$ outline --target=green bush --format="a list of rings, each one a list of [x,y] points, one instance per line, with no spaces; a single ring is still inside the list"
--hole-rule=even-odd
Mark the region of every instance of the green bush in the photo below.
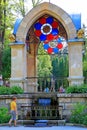
[[[23,94],[24,92],[22,88],[18,86],[7,87],[5,86],[1,86],[0,89],[0,95],[4,95],[17,94]]]
[[[11,94],[23,94],[24,92],[22,88],[17,86],[13,86],[9,89],[11,89]]]
[[[2,107],[0,109],[0,123],[7,123],[9,120],[11,116],[10,115],[9,113],[8,115],[8,108]]]
[[[11,92],[10,88],[9,88],[5,86],[1,86],[0,89],[0,95],[7,95],[11,94]]]
[[[66,92],[67,93],[87,93],[87,85],[85,84],[78,86],[71,86],[67,87]]]
[[[77,124],[80,124],[87,125],[87,105],[86,104],[76,103],[78,104],[74,105],[74,110],[71,111],[71,115],[70,122]]]

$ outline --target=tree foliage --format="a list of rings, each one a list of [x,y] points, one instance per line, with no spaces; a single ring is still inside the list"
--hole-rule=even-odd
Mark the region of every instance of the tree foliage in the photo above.
[[[10,0],[0,0],[0,59],[1,59],[3,54],[3,50],[8,43],[9,45],[9,40],[8,39],[9,35],[11,32],[11,30],[13,26],[14,16],[12,14],[11,8],[10,3],[9,5]],[[0,74],[2,69],[3,68],[2,64],[2,60],[0,60]]]
[[[49,55],[47,55],[42,46],[42,44],[40,44],[38,52],[39,56],[38,54],[38,76],[41,77],[50,77],[52,75],[51,70],[52,72],[51,58]]]
[[[43,1],[44,0],[32,0],[32,6],[34,7],[38,5],[39,3]]]
[[[85,104],[80,103],[76,103],[78,104],[73,105],[73,109],[74,108],[71,112],[70,122],[76,124],[82,124],[87,126],[87,104],[83,103]]]
[[[6,47],[3,51],[2,62],[2,67],[3,65],[2,69],[1,73],[2,73],[4,79],[6,79],[10,78],[11,72],[11,51],[9,47],[7,49]]]
[[[59,55],[52,57],[52,63],[53,69],[52,73],[53,71],[53,76],[56,77],[64,77],[68,76],[68,59],[67,55],[65,56],[66,55],[61,56],[57,56]]]
[[[6,106],[1,106],[3,107],[0,107],[0,124],[5,123],[7,123],[10,119],[11,118],[10,114],[7,113],[9,113],[8,108],[4,107]]]
[[[87,76],[87,37],[86,35],[84,39],[85,41],[84,49],[83,60],[83,74],[86,78]]]
[[[61,55],[63,56],[57,55],[48,55],[47,52],[45,52],[42,46],[42,44],[40,44],[38,52],[39,56],[38,54],[38,76],[43,77],[47,76],[60,77],[67,77],[68,75],[68,56],[66,55]]]
[[[13,13],[16,17],[21,16],[19,17],[24,17],[27,11],[27,8],[25,8],[25,4],[26,0],[13,0],[11,3],[11,7],[13,11]]]
[[[11,74],[11,58],[10,49],[11,48],[7,47],[10,41],[9,40],[9,34],[13,33],[12,32],[13,27],[15,19],[19,16],[22,17],[24,17],[27,12],[27,10],[25,6],[26,0],[0,0],[0,60],[1,58],[0,63],[0,72],[3,76],[3,78],[9,78]],[[40,3],[42,1],[40,0],[32,0],[32,3],[33,7]]]

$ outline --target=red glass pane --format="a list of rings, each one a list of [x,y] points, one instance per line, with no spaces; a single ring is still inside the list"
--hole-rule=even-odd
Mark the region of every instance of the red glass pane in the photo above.
[[[42,17],[44,18],[39,19],[39,21],[41,24],[45,24],[46,22],[46,18]]]
[[[53,29],[54,28],[58,28],[58,22],[56,21],[55,20],[52,24]]]
[[[39,37],[41,35],[41,31],[39,30],[35,30],[35,35]]]
[[[52,54],[53,50],[53,48],[48,48],[48,50],[47,50],[49,54]]]
[[[62,43],[59,43],[57,46],[58,49],[62,49],[63,46]]]
[[[51,41],[52,39],[53,41],[54,37],[52,34],[48,34],[50,35],[47,35],[47,40]]]

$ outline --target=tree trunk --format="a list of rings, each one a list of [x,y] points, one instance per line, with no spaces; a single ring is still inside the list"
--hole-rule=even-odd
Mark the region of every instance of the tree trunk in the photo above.
[[[2,56],[4,44],[5,31],[6,23],[6,5],[5,7],[6,0],[0,0],[0,72],[1,74],[2,66],[2,59],[1,61],[2,57]],[[3,8],[2,1],[4,3],[4,7]]]

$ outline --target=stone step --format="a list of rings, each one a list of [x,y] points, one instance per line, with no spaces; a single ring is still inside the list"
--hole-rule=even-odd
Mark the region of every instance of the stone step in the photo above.
[[[37,127],[38,126],[42,127],[40,126],[44,127],[42,126],[48,126],[55,125],[64,126],[66,124],[66,120],[62,119],[64,120],[18,120],[18,124],[25,125],[32,125]]]

